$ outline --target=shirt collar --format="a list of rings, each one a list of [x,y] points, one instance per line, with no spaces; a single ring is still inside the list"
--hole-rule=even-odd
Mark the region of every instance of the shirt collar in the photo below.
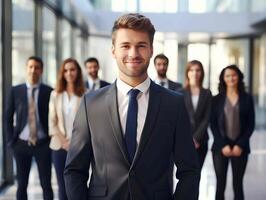
[[[34,88],[39,88],[40,84],[40,82],[36,84],[33,85],[31,84],[27,81],[26,80],[26,85],[27,89]]]
[[[160,79],[162,78],[156,77],[155,81],[158,85],[159,84],[162,82],[167,83],[168,79],[166,78]]]
[[[133,87],[122,81],[122,80],[118,78],[116,82],[117,89],[118,89],[125,97],[132,88],[133,90]],[[146,80],[141,83],[135,87],[134,88],[134,89],[138,89],[140,92],[144,93],[148,92],[148,90],[150,86],[151,81],[149,77],[147,77]]]
[[[98,78],[94,80],[89,77],[91,76],[88,76],[88,80],[89,84],[91,84],[92,86],[93,83],[98,84],[100,82],[99,78]]]

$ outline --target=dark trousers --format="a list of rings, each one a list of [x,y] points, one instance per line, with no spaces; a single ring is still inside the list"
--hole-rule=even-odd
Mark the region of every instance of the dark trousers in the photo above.
[[[203,143],[203,145],[202,143],[198,149],[196,149],[199,161],[200,167],[201,170],[204,163],[204,161],[206,157],[207,151],[208,153],[208,145],[207,143]]]
[[[63,177],[65,164],[66,161],[67,151],[66,151],[62,149],[55,151],[53,149],[52,154],[52,159],[55,169],[57,178],[58,188],[59,200],[67,200],[67,197],[65,188],[64,175]]]
[[[243,179],[248,159],[248,154],[244,153],[239,157],[227,157],[223,156],[221,152],[213,152],[213,162],[217,180],[216,193],[216,200],[224,200],[224,194],[226,186],[226,180],[227,172],[229,161],[231,162],[233,179],[234,200],[244,200],[243,183]]]
[[[35,146],[29,146],[27,142],[22,140],[18,139],[13,149],[14,155],[16,161],[17,175],[18,187],[16,195],[17,200],[27,200],[27,192],[28,180],[31,167],[32,159],[34,157],[37,164],[40,182],[43,192],[43,200],[53,200],[53,193],[51,185],[51,152],[49,146],[49,142],[48,140],[44,142],[39,143]]]

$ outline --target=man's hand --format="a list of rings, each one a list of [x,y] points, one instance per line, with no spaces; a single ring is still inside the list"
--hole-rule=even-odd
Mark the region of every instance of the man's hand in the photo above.
[[[200,144],[193,138],[194,145],[197,150],[200,146]]]
[[[67,138],[62,144],[62,148],[67,151],[68,151],[70,143],[70,142]]]

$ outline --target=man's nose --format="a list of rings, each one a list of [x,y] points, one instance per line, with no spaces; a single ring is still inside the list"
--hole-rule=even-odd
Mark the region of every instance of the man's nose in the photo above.
[[[138,50],[136,47],[133,47],[129,49],[129,53],[128,53],[130,57],[134,57],[133,58],[138,56],[139,55],[139,51]]]

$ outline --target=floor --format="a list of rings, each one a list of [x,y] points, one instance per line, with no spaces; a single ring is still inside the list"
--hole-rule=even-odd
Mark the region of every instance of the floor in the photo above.
[[[266,171],[265,173],[266,165],[266,130],[261,130],[254,133],[251,139],[251,146],[252,152],[249,157],[249,160],[245,177],[244,182],[244,188],[246,200],[266,200]],[[211,154],[209,151],[202,171],[202,175],[200,187],[200,200],[214,200],[215,193],[215,189],[216,181],[211,158]],[[40,186],[39,186],[37,170],[34,164],[31,172],[30,177],[28,192],[28,200],[42,200],[42,192]],[[16,184],[8,188],[0,194],[0,200],[11,200],[15,199]],[[232,184],[231,173],[230,167],[227,178],[226,200],[233,200]],[[57,192],[57,188],[56,181],[54,171],[52,181],[55,194],[55,200],[58,200],[56,190]],[[210,139],[210,144],[212,141]]]

